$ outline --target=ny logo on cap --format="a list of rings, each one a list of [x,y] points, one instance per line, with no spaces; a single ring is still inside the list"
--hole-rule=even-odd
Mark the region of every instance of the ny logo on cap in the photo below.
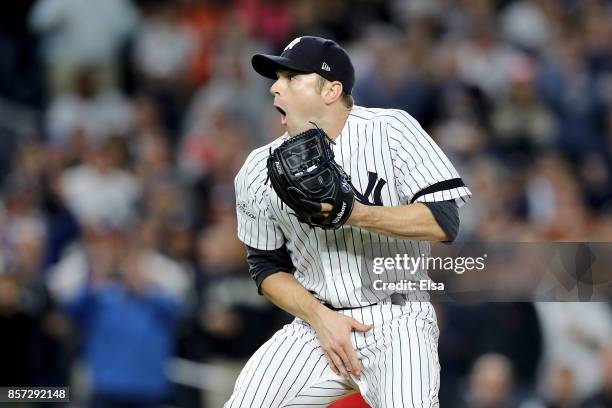
[[[325,62],[323,62],[321,69],[327,71],[331,71],[331,69],[327,63]]]
[[[293,47],[294,46],[300,41],[302,37],[298,37],[293,40],[285,47],[284,51],[287,51],[288,49],[292,49]]]

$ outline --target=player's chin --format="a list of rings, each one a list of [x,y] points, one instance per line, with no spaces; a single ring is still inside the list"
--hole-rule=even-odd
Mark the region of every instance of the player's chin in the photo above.
[[[303,126],[299,126],[289,121],[288,120],[285,124],[286,129],[289,135],[292,136],[298,135],[300,133],[304,131]]]
[[[294,136],[304,132],[312,128],[313,126],[310,120],[302,119],[297,123],[295,123],[299,121],[294,121],[288,120],[285,124],[287,131],[290,136]]]

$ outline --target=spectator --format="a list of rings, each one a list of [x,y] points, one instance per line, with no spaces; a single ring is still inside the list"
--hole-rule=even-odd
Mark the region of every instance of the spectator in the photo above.
[[[54,309],[44,285],[42,272],[45,238],[45,230],[42,224],[31,218],[13,218],[10,223],[4,225],[4,231],[0,221],[0,231],[4,232],[3,239],[0,243],[0,329],[4,334],[0,340],[0,358],[3,363],[0,372],[0,383],[6,386],[20,384],[24,386],[61,385],[67,380],[67,366],[60,360],[65,359],[64,349],[60,344],[66,332],[66,326]]]
[[[161,239],[161,235],[164,231],[159,226],[157,219],[143,219],[135,230],[130,236],[132,242],[135,243],[139,251],[139,262],[147,281],[161,288],[178,302],[188,305],[191,300],[193,295],[192,289],[194,277],[189,269],[160,251],[162,247]],[[150,240],[148,242],[140,237],[146,237]]]
[[[502,355],[496,354],[485,354],[478,359],[474,364],[469,379],[469,388],[466,395],[464,407],[469,408],[504,408],[517,407],[515,397],[512,392],[513,381],[512,366],[510,361]]]
[[[431,96],[431,91],[425,79],[417,69],[417,61],[410,59],[406,53],[396,51],[402,49],[404,38],[397,32],[387,29],[370,32],[376,36],[369,41],[369,51],[372,61],[369,72],[356,83],[354,91],[355,97],[363,107],[378,106],[382,108],[389,108],[393,107],[405,110],[421,121],[426,115]]]
[[[595,215],[586,206],[586,198],[581,190],[586,187],[578,179],[577,175],[573,172],[570,164],[557,153],[551,153],[546,155],[542,155],[535,164],[526,182],[526,210],[533,226],[541,229],[547,239],[554,240],[569,240],[569,234],[575,240],[587,240],[593,227],[592,219]],[[560,228],[558,223],[561,219],[571,223],[570,229]],[[593,173],[592,178],[602,178],[599,174]],[[599,164],[594,162],[592,168],[596,168]]]
[[[132,108],[130,102],[120,93],[115,90],[101,88],[97,77],[95,68],[87,67],[75,71],[75,87],[73,92],[58,93],[53,99],[47,112],[47,121],[46,131],[48,139],[51,144],[63,149],[77,134],[82,133],[87,141],[98,143],[103,142],[112,136],[127,136],[133,125]]]
[[[75,74],[83,65],[97,67],[100,81],[106,87],[112,87],[118,84],[118,60],[120,51],[126,39],[137,23],[137,13],[129,0],[111,0],[93,3],[82,0],[39,0],[30,14],[30,25],[34,31],[40,34],[43,40],[43,55],[47,65],[48,83],[53,93],[69,90]]]
[[[245,158],[249,147],[254,142],[249,137],[249,129],[252,124],[240,111],[236,112],[225,106],[220,106],[209,111],[207,116],[193,129],[193,133],[187,134],[182,143],[178,158],[182,175],[189,181],[195,193],[195,208],[199,209],[198,215],[200,223],[205,224],[214,221],[219,214],[234,211],[233,182],[234,177],[241,165],[240,161]]]
[[[143,135],[133,150],[135,158],[135,173],[138,178],[146,188],[153,188],[156,183],[163,183],[165,179],[168,183],[177,182],[180,186],[180,181],[176,177],[175,170],[173,167],[173,157],[168,142],[163,136],[156,134]]]
[[[84,358],[90,374],[92,393],[90,406],[97,408],[121,407],[128,403],[143,407],[154,407],[169,402],[173,392],[165,373],[165,367],[174,350],[175,327],[180,316],[180,305],[166,290],[150,280],[145,272],[140,251],[136,248],[129,248],[122,254],[97,253],[91,261],[96,267],[91,270],[86,284],[75,297],[63,303],[66,312],[83,333]]]
[[[552,28],[546,12],[546,1],[537,0],[531,1],[522,0],[509,3],[502,11],[500,16],[503,35],[510,41],[525,50],[533,52],[540,52],[545,51],[545,47],[549,45],[552,37]]]
[[[550,60],[543,70],[539,82],[545,101],[552,109],[559,124],[558,145],[562,152],[575,160],[583,154],[604,149],[604,141],[601,136],[605,133],[606,104],[595,77],[589,75],[588,68],[584,59],[584,44],[575,38],[571,37],[565,38],[559,45],[559,58],[555,60]]]
[[[75,243],[68,249],[63,257],[51,270],[48,282],[50,290],[58,300],[65,301],[73,297],[86,286],[92,257],[98,257],[104,264],[115,258],[123,251],[122,242],[127,233],[120,229],[112,229],[107,226],[84,226],[84,240]],[[185,268],[160,252],[161,229],[159,223],[152,219],[143,219],[132,227],[136,226],[129,236],[132,246],[139,249],[139,260],[146,276],[147,281],[164,288],[166,293],[182,303],[186,303],[190,300],[192,282],[193,278]]]
[[[186,133],[183,140],[183,144],[195,135],[205,133],[210,126],[214,126],[214,117],[220,109],[234,112],[248,121],[252,134],[255,143],[263,143],[265,139],[258,130],[262,128],[261,117],[269,108],[265,98],[270,86],[261,81],[253,81],[253,76],[257,74],[251,69],[249,56],[263,46],[247,36],[245,29],[238,24],[226,28],[223,39],[219,39],[218,48],[211,63],[214,76],[195,92],[185,115],[183,127]]]
[[[103,143],[92,143],[86,154],[85,161],[82,165],[65,170],[60,180],[62,196],[67,206],[75,215],[81,224],[108,225],[114,227],[123,226],[134,220],[136,202],[140,197],[141,189],[140,182],[130,173],[119,168],[118,158],[115,153],[112,141]]]
[[[38,207],[38,199],[37,190],[31,185],[25,184],[13,178],[6,186],[4,190],[5,198],[3,207],[0,207],[0,247],[3,252],[7,262],[11,262],[13,257],[18,257],[19,253],[16,250],[20,240],[25,234],[39,238],[44,238],[46,233],[43,216]],[[37,259],[29,260],[24,261],[34,263],[32,267],[28,267],[29,273],[37,273]],[[41,241],[35,240],[39,246]]]
[[[545,104],[540,100],[535,84],[535,68],[532,61],[524,57],[517,57],[513,64],[511,64],[509,75],[509,95],[502,98],[492,116],[492,123],[495,140],[495,149],[503,153],[506,160],[513,158],[512,154],[519,154],[531,156],[538,151],[544,150],[550,147],[556,134],[555,122],[552,114]]]
[[[520,408],[578,408],[578,402],[575,391],[575,383],[574,376],[571,370],[563,366],[556,366],[547,375],[546,384],[541,396],[530,399],[521,404]]]
[[[579,398],[584,398],[594,393],[599,385],[600,377],[600,359],[599,348],[604,346],[612,337],[612,313],[608,304],[596,302],[544,302],[535,304],[543,331],[544,347],[544,355],[540,369],[542,373],[546,373],[557,365],[562,364],[571,370],[576,383],[576,393]],[[540,376],[541,382],[546,377]]]
[[[195,39],[187,28],[180,23],[180,8],[171,2],[151,3],[140,24],[134,38],[134,64],[139,73],[143,75],[145,80],[167,82],[180,80],[180,76],[186,73],[190,54],[195,46]]]
[[[220,0],[211,0],[204,2],[196,0],[183,0],[182,15],[183,24],[189,29],[196,41],[189,68],[189,81],[192,87],[196,87],[200,86],[215,76],[214,74],[215,54],[218,50],[224,38],[225,30],[242,26],[229,21],[231,9],[231,5],[224,1]]]
[[[149,2],[144,11],[143,19],[136,32],[133,40],[132,63],[136,74],[137,90],[152,96],[158,103],[163,113],[164,123],[170,132],[169,136],[175,138],[179,131],[180,117],[187,103],[191,92],[188,74],[190,60],[196,49],[197,41],[194,33],[181,21],[181,8],[179,3],[169,1]]]
[[[506,44],[497,41],[495,29],[485,23],[481,26],[475,26],[472,41],[462,42],[458,50],[458,65],[460,76],[465,83],[475,86],[491,100],[495,100],[508,91],[508,77],[510,64],[516,52]]]

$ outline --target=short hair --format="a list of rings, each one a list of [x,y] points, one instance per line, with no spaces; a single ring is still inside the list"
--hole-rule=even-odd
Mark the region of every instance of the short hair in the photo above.
[[[353,107],[354,103],[354,98],[349,94],[345,91],[343,90],[341,97],[342,101],[346,108],[350,109]],[[319,75],[318,77],[317,86],[317,90],[320,92],[323,88],[326,83],[331,82]]]

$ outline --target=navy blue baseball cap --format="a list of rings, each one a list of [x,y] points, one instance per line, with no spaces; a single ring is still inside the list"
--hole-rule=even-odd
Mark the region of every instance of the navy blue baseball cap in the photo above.
[[[280,56],[260,54],[254,55],[251,62],[254,70],[266,78],[277,79],[276,71],[283,69],[306,73],[316,73],[330,81],[338,81],[342,83],[344,92],[351,94],[354,83],[355,74],[353,65],[346,51],[335,42],[325,38],[310,36],[302,36],[295,39],[289,43]]]

